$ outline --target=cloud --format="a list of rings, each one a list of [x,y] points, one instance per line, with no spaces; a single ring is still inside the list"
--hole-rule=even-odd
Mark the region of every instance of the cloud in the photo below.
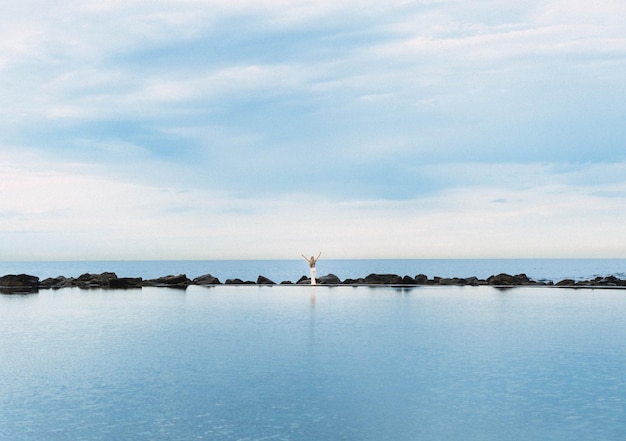
[[[332,199],[310,192],[287,192],[278,197],[245,197],[212,191],[203,186],[184,188],[169,185],[139,184],[110,174],[109,170],[81,164],[54,164],[32,157],[28,163],[4,154],[0,175],[3,210],[0,236],[5,244],[3,259],[149,259],[159,255],[168,258],[292,258],[303,249],[323,249],[326,254],[335,258],[450,257],[618,256],[625,251],[622,247],[625,185],[616,175],[626,164],[616,165],[608,172],[616,177],[600,183],[585,183],[585,174],[597,172],[594,165],[578,167],[555,174],[543,166],[461,164],[449,170],[457,175],[446,187],[422,196],[404,200],[374,199]],[[516,177],[508,180],[494,178],[493,183],[471,179],[472,175],[489,175],[495,173]]]
[[[624,196],[624,144],[626,35],[621,22],[625,6],[619,1],[583,2],[533,1],[512,5],[496,1],[331,1],[109,0],[86,4],[65,0],[51,4],[27,0],[6,6],[0,24],[0,105],[2,236],[20,256],[195,257],[255,257],[299,255],[299,246],[320,244],[338,257],[470,256],[602,254],[620,254],[620,246],[608,236],[620,237],[618,203]]]

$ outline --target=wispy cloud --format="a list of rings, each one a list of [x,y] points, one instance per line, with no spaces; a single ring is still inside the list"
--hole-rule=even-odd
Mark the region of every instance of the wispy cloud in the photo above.
[[[505,257],[560,256],[619,256],[622,250],[623,229],[619,220],[624,218],[626,183],[610,179],[598,184],[580,183],[581,175],[595,172],[591,166],[554,174],[546,167],[507,165],[486,167],[479,164],[456,166],[457,177],[452,184],[424,196],[401,200],[375,199],[344,200],[287,191],[280,197],[247,197],[216,193],[201,187],[187,189],[140,185],[75,165],[58,167],[52,172],[42,164],[19,167],[13,161],[11,169],[3,168],[1,177],[1,194],[20,195],[12,199],[4,197],[5,210],[0,235],[14,257],[26,258],[148,258],[156,254],[176,258],[229,258],[241,256],[260,258],[271,256],[290,257],[302,247],[323,248],[330,255],[338,257],[376,256],[381,257]],[[464,167],[467,175],[510,174],[514,179],[494,179],[490,182],[462,177]]]
[[[626,8],[620,1],[533,1],[511,5],[497,0],[461,1],[230,1],[213,0],[103,1],[84,5],[68,0],[50,3],[27,0],[6,6],[0,21],[0,202],[3,206],[2,236],[13,256],[96,257],[181,257],[292,256],[303,245],[331,250],[336,256],[415,256],[616,255],[625,251],[619,244],[624,178],[626,35],[622,21]]]

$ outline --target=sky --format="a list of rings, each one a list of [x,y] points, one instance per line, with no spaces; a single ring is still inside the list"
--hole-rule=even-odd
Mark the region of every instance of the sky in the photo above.
[[[0,260],[264,259],[295,259],[321,251],[324,258],[463,258],[626,257],[626,3],[621,0],[473,0],[331,0],[21,0],[0,2]]]

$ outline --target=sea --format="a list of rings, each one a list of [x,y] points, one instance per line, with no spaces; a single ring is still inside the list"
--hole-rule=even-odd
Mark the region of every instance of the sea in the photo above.
[[[557,441],[626,440],[626,290],[594,288],[432,286],[398,287],[220,285],[182,289],[152,287],[124,290],[66,288],[29,294],[0,294],[0,441],[153,440],[197,440],[504,441],[552,440]],[[334,273],[341,278],[361,277],[373,272],[450,277],[485,277],[502,272],[549,280],[615,275],[623,277],[625,260],[580,260],[440,261],[319,261],[318,274]],[[279,280],[296,280],[308,270],[304,261],[62,262],[3,262],[0,273],[27,273],[43,277],[114,271],[120,276],[149,278],[185,272],[190,278],[209,273],[222,278],[256,279],[259,274]]]
[[[503,273],[514,275],[523,274],[536,281],[556,281],[568,278],[575,280],[589,280],[595,277],[612,275],[626,279],[626,259],[377,259],[342,260],[321,258],[317,264],[317,275],[335,274],[341,279],[365,277],[371,273],[409,275],[425,274],[430,277],[476,277],[485,279],[492,275]],[[209,273],[222,281],[237,278],[247,281],[256,281],[260,274],[278,283],[282,281],[296,281],[301,277],[309,274],[307,263],[304,259],[287,260],[165,260],[143,261],[32,261],[18,262],[0,261],[0,275],[24,273],[44,278],[60,276],[77,277],[85,273],[115,272],[120,277],[141,277],[148,279],[169,275],[185,274],[191,279]]]

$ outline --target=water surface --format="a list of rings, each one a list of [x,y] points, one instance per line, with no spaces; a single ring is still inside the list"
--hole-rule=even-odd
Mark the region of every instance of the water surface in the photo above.
[[[185,291],[160,288],[120,291],[64,289],[23,296],[0,294],[0,439],[7,440],[379,440],[622,440],[626,438],[626,357],[625,330],[626,293],[620,290],[527,288],[500,290],[489,287],[422,287],[410,289],[334,287],[261,287],[253,286],[191,287]]]

